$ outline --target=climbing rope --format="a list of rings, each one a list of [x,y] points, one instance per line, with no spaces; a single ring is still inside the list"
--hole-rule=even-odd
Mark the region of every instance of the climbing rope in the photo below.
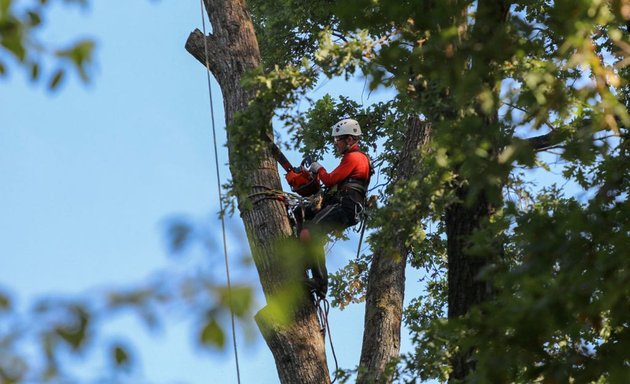
[[[360,256],[360,255],[368,218],[369,214],[369,210],[376,206],[376,202],[378,198],[376,195],[372,195],[367,201],[365,207],[361,213],[360,228],[359,226],[358,232],[360,232],[360,236],[358,244],[357,252],[356,256],[357,260]]]
[[[318,320],[320,324],[320,331],[325,339],[325,335],[327,332],[331,350],[334,360],[335,366],[334,377],[331,384],[335,383],[338,377],[338,373],[339,369],[338,362],[335,351],[333,343],[329,324],[328,320],[328,316],[330,308],[330,305],[328,301],[325,297],[317,296],[315,304]]]
[[[262,185],[253,185],[252,188],[258,188],[263,189],[263,191],[250,194],[247,197],[252,200],[252,204],[255,205],[265,200],[275,200],[287,203],[292,206],[294,206],[301,202],[305,198],[303,198],[297,194],[275,189]]]
[[[231,319],[231,327],[236,369],[237,377],[237,382],[241,384],[239,363],[235,327],[235,319],[232,301],[232,294],[227,246],[224,214],[223,197],[221,187],[221,181],[218,156],[215,121],[214,112],[210,73],[206,26],[203,0],[200,0],[200,8],[203,31],[205,60],[207,80],[212,126],[215,165],[217,177],[217,185],[221,216],[222,235],[224,256],[228,291],[228,301],[230,309]]]
[[[366,217],[363,217],[361,221],[360,230],[360,236],[357,249],[357,253],[356,258],[358,259],[360,256],[362,245],[366,227]]]

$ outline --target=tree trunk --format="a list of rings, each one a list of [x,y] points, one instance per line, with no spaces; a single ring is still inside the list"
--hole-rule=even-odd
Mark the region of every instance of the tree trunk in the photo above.
[[[405,271],[407,256],[409,251],[405,245],[405,239],[400,237],[399,233],[392,234],[394,247],[374,249],[369,273],[366,300],[363,341],[357,383],[392,383],[393,369],[400,354],[400,344],[405,282]],[[418,157],[421,152],[420,148],[426,145],[430,136],[430,124],[422,121],[417,118],[410,118],[406,136],[406,146],[401,152],[399,158],[396,177],[392,182],[392,187],[408,181],[416,174]]]
[[[480,280],[478,276],[482,269],[492,261],[491,254],[487,257],[473,256],[467,254],[470,238],[474,231],[479,228],[481,221],[489,217],[492,208],[483,195],[471,206],[467,206],[463,203],[459,202],[452,205],[447,209],[445,217],[446,222],[448,266],[448,319],[454,319],[467,314],[471,307],[491,298],[493,294],[490,284],[486,281]],[[462,380],[474,367],[474,363],[471,359],[470,351],[460,351],[451,360],[453,370],[450,376],[450,380]],[[460,199],[465,199],[468,191],[464,189],[458,189],[457,194]]]
[[[219,84],[223,94],[226,124],[232,124],[236,113],[244,111],[253,97],[253,92],[242,88],[241,81],[244,74],[260,65],[261,59],[253,25],[244,0],[204,0],[213,31],[208,37],[198,30],[191,33],[186,43],[186,50],[205,66],[206,62]],[[274,356],[281,383],[309,383],[318,384],[330,382],[323,339],[320,334],[314,306],[306,299],[282,309],[294,319],[287,324],[281,324],[272,311],[263,308],[257,316],[259,328]],[[250,209],[246,203],[247,196],[238,196],[239,209],[247,232],[248,238],[263,290],[267,301],[273,300],[274,294],[286,288],[290,282],[283,271],[283,264],[276,249],[277,241],[293,235],[284,205],[274,200],[263,200]],[[254,171],[247,175],[252,186],[250,194],[270,189],[282,189],[275,159],[266,151]],[[228,134],[228,147],[230,158],[230,169],[234,178],[241,176],[232,159],[236,149]],[[206,43],[208,50],[207,59],[205,52]],[[269,125],[265,121],[260,124]]]
[[[471,255],[468,251],[472,235],[494,212],[501,204],[501,186],[485,185],[470,204],[466,204],[470,190],[465,186],[459,185],[455,191],[458,201],[447,208],[445,215],[447,236],[448,288],[448,319],[456,318],[466,315],[472,307],[492,298],[494,294],[491,282],[478,278],[481,271],[502,256],[503,244],[496,244],[497,238],[489,239],[494,244],[482,255]],[[507,58],[497,57],[505,54],[507,50],[483,50],[471,60],[470,72],[477,75],[482,83],[494,93],[495,106],[489,111],[477,104],[475,108],[479,117],[483,119],[484,139],[492,143],[492,148],[489,152],[487,163],[491,166],[500,150],[501,127],[498,123],[498,105],[500,86],[496,76],[496,63]],[[481,43],[491,41],[495,44],[509,44],[509,40],[498,40],[493,37],[505,37],[505,26],[509,13],[509,2],[504,0],[480,0],[478,4],[475,24],[471,32],[471,40]],[[463,380],[474,367],[471,350],[460,350],[451,360],[453,370],[449,379],[456,382]],[[471,176],[482,179],[484,175]]]

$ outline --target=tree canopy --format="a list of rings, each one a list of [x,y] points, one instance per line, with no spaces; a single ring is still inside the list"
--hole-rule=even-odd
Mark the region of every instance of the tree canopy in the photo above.
[[[410,251],[410,264],[427,270],[427,279],[418,286],[413,305],[405,310],[405,323],[412,329],[416,350],[402,357],[399,380],[453,378],[452,356],[464,353],[470,365],[464,380],[484,382],[533,381],[621,382],[630,370],[629,362],[623,351],[628,339],[628,262],[622,247],[628,242],[628,70],[630,5],[620,1],[451,1],[438,2],[418,1],[346,1],[318,4],[318,14],[291,1],[275,2],[271,9],[252,1],[252,9],[265,14],[256,16],[263,53],[273,62],[273,57],[287,57],[299,46],[303,62],[293,60],[254,78],[259,93],[254,108],[272,106],[303,152],[319,154],[326,150],[327,128],[341,117],[355,116],[367,133],[366,142],[382,144],[375,154],[382,173],[391,181],[399,171],[395,159],[407,139],[404,135],[408,117],[420,116],[432,125],[430,150],[421,157],[411,178],[381,190],[381,205],[371,221],[371,247],[392,247],[392,233],[401,234]],[[463,221],[477,220],[464,242],[464,260],[479,267],[474,279],[487,282],[492,293],[446,319],[455,302],[448,302],[456,287],[446,282],[458,260],[449,258],[449,241],[457,240],[449,229]],[[309,111],[291,110],[320,77],[351,76],[357,73],[367,77],[371,89],[396,88],[397,96],[387,103],[365,106],[345,98],[313,100]],[[346,283],[350,278],[365,283],[369,253],[352,262],[351,267],[340,272],[335,290],[338,304],[360,299],[364,291]],[[486,204],[489,208],[476,216],[455,216],[454,207],[461,206],[464,211]],[[545,172],[558,175],[553,185],[540,180]],[[280,9],[303,10],[288,17]],[[313,42],[312,34],[318,34],[316,45],[306,49],[304,45]]]
[[[68,71],[75,71],[83,81],[88,81],[93,52],[95,43],[92,39],[81,39],[72,43],[61,43],[54,41],[48,41],[42,37],[40,32],[46,23],[49,10],[52,4],[60,1],[39,0],[27,2],[20,2],[12,0],[2,0],[0,4],[0,53],[0,78],[8,75],[10,68],[14,66],[25,71],[31,80],[36,81],[42,80],[46,82],[49,89],[54,90],[62,83]],[[84,8],[88,6],[89,0],[62,0],[64,4],[78,6]],[[47,66],[53,66],[51,71]]]

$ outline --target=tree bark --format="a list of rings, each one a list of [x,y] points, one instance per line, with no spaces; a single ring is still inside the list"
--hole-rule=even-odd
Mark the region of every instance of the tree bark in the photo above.
[[[491,283],[479,276],[481,271],[500,257],[503,251],[502,244],[495,244],[482,254],[472,255],[469,251],[472,236],[495,211],[500,204],[501,186],[484,185],[482,190],[470,201],[468,181],[458,180],[459,185],[455,187],[455,194],[458,200],[446,208],[445,219],[447,236],[448,290],[448,319],[454,319],[466,315],[472,307],[492,298],[494,293]],[[495,36],[502,37],[505,32],[504,26],[509,14],[509,2],[502,0],[482,0],[478,2],[475,23],[472,31],[471,40],[481,43],[491,41],[496,42]],[[487,88],[491,89],[497,101],[500,90],[496,76],[497,58],[505,53],[501,50],[489,50],[482,51],[471,60],[471,73],[477,75]],[[492,142],[492,148],[489,152],[488,163],[490,167],[501,149],[500,128],[498,121],[498,106],[493,107],[491,111],[486,111],[478,103],[475,107],[477,114],[483,121],[484,128],[479,131],[485,135],[484,139]],[[471,350],[460,350],[451,359],[452,371],[448,381],[461,382],[475,366]],[[468,175],[469,179],[477,178],[482,179],[485,175]],[[499,44],[507,44],[507,40],[499,40]],[[471,184],[479,180],[470,180]],[[490,196],[496,197],[492,202]]]
[[[492,211],[492,207],[483,194],[470,207],[462,202],[454,203],[446,210],[447,254],[448,271],[447,275],[448,285],[448,318],[452,319],[460,317],[468,313],[473,306],[481,303],[491,298],[493,294],[492,288],[488,281],[479,279],[479,273],[491,262],[493,254],[486,257],[474,256],[469,255],[467,251],[471,235],[478,229],[482,220],[489,217]],[[470,351],[459,351],[451,360],[453,370],[450,376],[449,380],[462,380],[474,367],[474,363],[471,359]],[[457,190],[458,197],[463,201],[466,197],[468,192],[464,187]]]
[[[405,239],[400,237],[400,233],[394,233],[392,244],[397,244],[392,248],[374,249],[369,273],[366,298],[363,341],[357,383],[391,383],[393,378],[393,370],[396,361],[400,354],[401,327],[404,299],[405,277],[405,270],[407,258],[409,251],[405,245]],[[430,135],[430,124],[417,118],[411,118],[408,123],[409,127],[405,135],[406,144],[399,157],[396,177],[392,182],[392,187],[409,180],[416,174],[418,157],[421,153],[421,148],[427,145]]]
[[[208,37],[198,30],[191,32],[185,46],[186,50],[205,66],[206,62],[218,82],[223,94],[226,124],[232,124],[236,113],[244,111],[254,96],[253,91],[244,89],[241,85],[241,79],[246,72],[258,67],[262,63],[253,25],[244,0],[203,0],[213,29]],[[320,334],[314,306],[307,300],[301,300],[284,309],[294,320],[282,326],[271,310],[265,308],[256,316],[259,328],[274,356],[281,383],[309,383],[318,384],[330,382],[323,339]],[[281,291],[291,283],[283,272],[283,265],[276,248],[278,240],[292,236],[292,231],[284,205],[274,200],[263,200],[250,209],[245,196],[237,196],[239,208],[267,302],[273,300],[274,294]],[[266,150],[254,171],[247,175],[252,187],[249,194],[271,189],[282,189],[276,163],[270,152]],[[236,178],[242,170],[236,168],[232,159],[237,149],[228,134],[228,146],[231,174]],[[268,126],[268,121],[260,123]],[[206,43],[208,54],[206,58]]]

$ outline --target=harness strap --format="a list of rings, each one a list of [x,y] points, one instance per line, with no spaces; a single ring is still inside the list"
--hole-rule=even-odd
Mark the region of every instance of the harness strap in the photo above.
[[[369,170],[367,179],[359,179],[350,177],[342,181],[338,186],[338,191],[344,192],[348,190],[352,190],[361,193],[364,201],[366,199],[369,185],[371,178],[374,173],[374,169],[370,157],[366,154],[358,150],[354,150],[353,152],[358,152],[362,154],[367,158],[368,162]]]
[[[367,193],[367,187],[369,183],[369,180],[364,180],[349,178],[340,184],[339,189],[340,191],[344,191],[350,189],[355,190],[359,192],[364,195]]]

